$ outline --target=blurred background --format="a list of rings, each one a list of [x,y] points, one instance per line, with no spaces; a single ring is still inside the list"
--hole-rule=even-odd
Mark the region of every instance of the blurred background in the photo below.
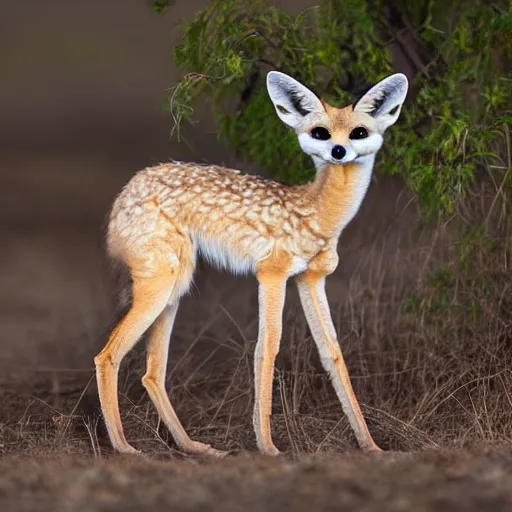
[[[172,45],[180,31],[174,26],[183,17],[190,17],[207,5],[206,1],[179,2],[171,12],[158,16],[141,0],[103,2],[95,1],[72,5],[65,1],[52,0],[44,3],[24,4],[4,1],[1,20],[3,39],[1,54],[3,65],[0,106],[2,113],[2,155],[10,164],[3,163],[4,176],[8,180],[2,205],[2,219],[10,224],[40,222],[44,219],[71,225],[82,219],[90,223],[102,218],[113,195],[136,169],[171,157],[188,158],[196,156],[188,147],[170,139],[170,119],[164,108],[166,91],[177,79],[172,60]],[[201,129],[199,153],[207,159],[213,149],[223,158],[213,135]],[[20,193],[31,193],[30,200],[20,201]]]

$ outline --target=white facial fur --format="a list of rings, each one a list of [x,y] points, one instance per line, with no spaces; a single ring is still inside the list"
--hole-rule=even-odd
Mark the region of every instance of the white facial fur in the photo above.
[[[371,154],[376,154],[383,144],[383,137],[379,133],[373,132],[366,139],[352,140],[347,137],[339,138],[335,136],[328,140],[324,141],[314,139],[309,132],[303,132],[298,135],[298,140],[302,150],[307,154],[311,156],[317,168],[328,163],[331,164],[343,164],[352,162]],[[345,156],[340,161],[332,157],[332,148],[338,144],[345,148],[346,152]]]
[[[383,134],[388,127],[395,123],[398,118],[408,90],[407,78],[402,74],[391,75],[374,86],[359,100],[353,108],[337,109],[324,105],[314,93],[292,78],[282,73],[273,71],[267,75],[267,88],[280,119],[296,131],[299,143],[303,151],[312,157],[317,168],[327,164],[343,164],[361,160],[366,156],[377,154],[383,143]],[[328,140],[320,140],[312,137],[311,130],[319,126],[327,129],[331,136]],[[350,134],[355,127],[364,127],[368,132],[368,137],[359,139],[351,138]],[[346,152],[342,159],[333,158],[332,150],[335,145],[341,145]]]

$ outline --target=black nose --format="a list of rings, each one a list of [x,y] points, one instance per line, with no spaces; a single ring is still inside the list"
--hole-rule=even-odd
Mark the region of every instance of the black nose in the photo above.
[[[335,145],[332,149],[332,157],[337,160],[341,160],[345,155],[346,151],[344,147],[340,145]]]

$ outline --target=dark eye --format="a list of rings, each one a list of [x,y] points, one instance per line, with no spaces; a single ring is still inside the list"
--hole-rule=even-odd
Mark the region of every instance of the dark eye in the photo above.
[[[350,139],[362,139],[367,138],[369,134],[366,128],[362,127],[357,127],[352,130],[352,131],[349,136]]]
[[[313,128],[311,132],[311,136],[315,139],[322,140],[327,140],[331,138],[331,135],[327,129],[323,127],[315,127],[317,128]]]

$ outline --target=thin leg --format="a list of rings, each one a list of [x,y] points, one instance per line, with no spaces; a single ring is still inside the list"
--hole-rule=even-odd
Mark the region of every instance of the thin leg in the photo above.
[[[325,279],[317,274],[310,275],[307,271],[297,281],[300,298],[309,326],[318,349],[323,366],[329,374],[343,409],[353,429],[360,446],[364,451],[380,451],[369,431],[351,384],[349,376],[339,344],[337,340],[335,329],[332,321],[325,291]]]
[[[164,309],[169,298],[175,279],[174,274],[168,271],[152,279],[141,279],[134,281],[133,290],[133,303],[130,310],[112,333],[105,347],[95,358],[97,382],[100,402],[109,437],[115,450],[126,453],[136,453],[137,451],[127,442],[123,431],[119,409],[118,398],[118,373],[120,364],[124,357]]]
[[[258,447],[261,452],[270,455],[276,455],[280,453],[273,443],[271,435],[270,420],[272,401],[272,387],[275,359],[278,353],[282,329],[282,314],[284,305],[286,277],[259,275],[259,328],[258,339],[255,352],[255,399],[253,421]]]
[[[156,320],[151,329],[147,350],[147,372],[141,380],[160,417],[171,433],[177,445],[183,450],[190,453],[203,453],[220,456],[226,453],[213,449],[210,445],[191,440],[180,422],[165,390],[165,380],[170,338],[179,303],[177,299],[172,305],[168,305]]]

